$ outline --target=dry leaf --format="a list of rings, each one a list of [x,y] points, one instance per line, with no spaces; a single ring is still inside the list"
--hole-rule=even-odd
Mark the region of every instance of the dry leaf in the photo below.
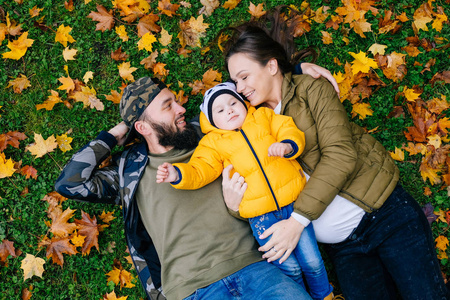
[[[56,147],[57,147],[57,143],[55,137],[52,135],[45,140],[43,138],[41,134],[36,134],[35,132],[34,137],[35,143],[34,143],[30,145],[25,148],[26,151],[30,151],[32,155],[35,155],[35,158],[39,158],[46,154],[50,152],[53,152]]]
[[[72,28],[69,26],[66,27],[62,24],[58,27],[55,38],[55,42],[59,42],[60,43],[65,47],[67,47],[67,42],[71,43],[75,42],[75,41],[71,35],[69,33],[71,32]]]
[[[32,46],[34,40],[30,39],[28,39],[28,32],[24,32],[18,39],[12,42],[8,41],[7,47],[11,50],[10,52],[6,52],[2,54],[2,58],[7,58],[17,60],[24,56],[28,48]]]
[[[15,79],[8,82],[8,84],[7,88],[11,86],[13,87],[14,93],[21,94],[23,90],[31,86],[31,85],[28,79],[25,75],[21,74],[20,75],[20,76]]]
[[[52,110],[55,104],[63,102],[59,96],[59,94],[57,91],[51,90],[50,89],[51,94],[52,95],[48,96],[47,100],[44,101],[44,103],[36,105],[36,109],[39,110],[44,108],[47,110]]]
[[[100,225],[97,225],[97,221],[95,215],[92,219],[86,212],[82,211],[82,220],[74,220],[77,225],[79,235],[86,236],[86,238],[82,248],[82,255],[88,255],[92,247],[99,249],[98,241],[99,229]]]
[[[78,50],[76,49],[69,49],[67,46],[63,51],[63,57],[65,61],[71,60],[75,60],[74,56],[77,54]]]
[[[124,62],[118,66],[119,74],[121,78],[128,81],[133,82],[135,81],[133,76],[132,73],[138,69],[130,66],[130,62]]]
[[[92,19],[93,21],[97,21],[96,30],[99,30],[103,32],[107,30],[109,30],[113,28],[115,21],[114,22],[114,17],[111,12],[113,11],[108,11],[104,6],[97,4],[97,11],[99,12],[95,12],[91,11],[89,15],[87,17]]]
[[[43,258],[36,257],[32,255],[27,253],[25,258],[22,260],[21,264],[21,268],[24,272],[24,281],[33,276],[37,276],[41,278],[42,278],[42,274],[44,271],[43,265],[45,264],[45,260],[41,259]]]
[[[264,12],[263,3],[261,3],[256,6],[251,2],[250,3],[248,12],[254,17],[257,18],[259,18],[267,13],[266,12],[265,10]]]

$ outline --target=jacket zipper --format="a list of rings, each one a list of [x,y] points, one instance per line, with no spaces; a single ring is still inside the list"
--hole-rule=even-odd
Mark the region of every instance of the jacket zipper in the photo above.
[[[247,137],[245,133],[241,128],[240,130],[239,130],[242,135],[247,143],[255,158],[263,174],[267,184],[269,188],[274,200],[277,207],[277,210],[280,210],[280,208],[277,200],[273,190],[269,181],[267,177],[260,161],[256,153]]]

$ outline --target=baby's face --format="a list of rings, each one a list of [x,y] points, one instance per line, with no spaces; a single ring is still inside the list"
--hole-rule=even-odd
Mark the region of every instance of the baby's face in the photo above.
[[[212,116],[215,124],[218,128],[226,130],[234,130],[240,128],[243,124],[247,114],[247,110],[243,103],[237,99],[233,96],[228,94],[222,94],[215,99],[212,106]]]

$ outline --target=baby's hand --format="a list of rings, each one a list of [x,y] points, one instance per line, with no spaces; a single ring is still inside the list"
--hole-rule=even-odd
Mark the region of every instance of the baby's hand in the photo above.
[[[274,143],[269,147],[268,152],[268,156],[274,156],[283,157],[287,154],[293,151],[293,150],[292,146],[288,143]]]
[[[156,177],[156,181],[157,183],[178,181],[179,179],[178,173],[171,163],[162,163],[158,168]]]

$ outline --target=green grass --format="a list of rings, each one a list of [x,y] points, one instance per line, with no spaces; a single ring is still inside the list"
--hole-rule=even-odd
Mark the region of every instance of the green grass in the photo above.
[[[38,250],[38,243],[48,230],[47,203],[41,199],[54,190],[53,185],[63,166],[77,150],[103,130],[108,129],[120,121],[118,106],[104,98],[114,90],[119,91],[124,81],[120,78],[117,67],[120,63],[111,59],[110,53],[120,48],[129,55],[128,62],[139,70],[133,72],[134,78],[154,75],[139,63],[151,53],[138,50],[136,23],[126,25],[115,12],[116,26],[125,25],[130,39],[124,43],[113,30],[102,32],[95,30],[96,23],[86,16],[99,4],[113,10],[112,1],[94,0],[87,4],[82,1],[75,1],[75,10],[65,10],[64,1],[29,0],[20,5],[11,0],[0,0],[0,23],[6,24],[6,15],[20,25],[34,43],[20,60],[0,59],[0,134],[12,131],[21,131],[29,137],[20,143],[19,149],[8,146],[4,152],[6,157],[38,169],[37,181],[18,174],[0,180],[0,240],[6,239],[14,242],[14,247],[22,252],[20,256],[7,258],[8,266],[0,266],[0,299],[19,299],[23,288],[32,289],[33,299],[98,299],[114,289],[118,296],[127,296],[131,300],[145,297],[140,286],[129,289],[108,284],[105,274],[112,270],[114,259],[119,260],[127,271],[132,267],[124,260],[126,247],[120,207],[88,204],[69,200],[63,203],[63,208],[76,209],[75,218],[80,218],[82,210],[96,217],[103,211],[115,211],[116,219],[99,236],[100,252],[93,248],[89,255],[64,256],[63,268],[46,258],[45,249]],[[375,43],[387,45],[386,52],[406,53],[402,48],[408,45],[406,38],[414,36],[412,21],[414,13],[424,2],[400,0],[377,1],[380,15],[366,14],[367,21],[371,24],[372,32],[366,32],[363,39],[344,23],[337,31],[312,21],[310,32],[295,39],[299,47],[313,46],[320,53],[317,63],[333,72],[344,71],[344,66],[335,63],[335,57],[342,63],[354,61],[349,52],[368,52],[368,48]],[[415,85],[423,89],[422,98],[426,100],[445,95],[450,99],[450,86],[442,82],[431,85],[430,80],[434,74],[449,70],[450,62],[449,51],[427,50],[419,48],[422,53],[415,57],[406,56],[407,75],[401,82],[394,82],[384,76],[381,70],[375,71],[386,85],[378,89],[367,101],[375,113],[363,120],[351,119],[369,130],[378,127],[373,134],[390,152],[406,143],[404,131],[413,124],[404,99],[398,96],[405,86],[409,88]],[[202,55],[201,48],[187,48],[193,51],[186,58],[176,53],[180,46],[177,36],[180,29],[179,21],[197,17],[201,6],[200,1],[188,0],[192,7],[180,7],[175,18],[162,15],[157,23],[174,36],[166,54],[161,54],[162,47],[157,41],[152,47],[160,53],[156,61],[166,64],[169,74],[164,80],[175,91],[184,90],[189,99],[186,105],[188,118],[198,114],[201,95],[190,95],[191,89],[188,84],[200,79],[207,70],[212,69],[223,73],[223,79],[227,78],[220,50],[212,42],[222,28],[250,19],[249,0],[242,0],[236,8],[230,11],[221,6],[203,20],[209,25],[201,47],[209,46],[211,50]],[[424,182],[419,171],[422,156],[416,155],[398,163],[401,173],[401,182],[422,206],[428,202],[446,212],[450,207],[446,185],[431,185],[429,181]],[[94,77],[88,85],[96,90],[98,98],[106,105],[104,111],[86,108],[68,99],[65,91],[58,90],[60,77],[66,77],[65,64],[71,78],[81,80],[87,71],[94,71]],[[35,158],[24,148],[34,141],[34,133],[42,134],[44,138],[66,134],[73,138],[72,150],[64,153],[58,149],[40,158]],[[388,9],[398,16],[404,11],[409,19],[397,33],[378,34],[379,20]],[[76,41],[67,45],[78,50],[75,60],[65,62],[61,53],[65,47],[55,41],[55,32],[61,24],[72,27],[71,35]],[[21,263],[27,253],[46,259],[42,278],[35,276],[24,281]],[[435,42],[438,37],[445,38],[441,46],[449,43],[450,27],[448,21],[439,33],[428,24],[428,31],[419,30],[418,38]],[[70,109],[60,102],[51,111],[36,110],[35,105],[45,102],[51,90],[58,91],[61,98],[74,106]],[[16,95],[8,84],[20,74],[26,75],[32,86]],[[324,2],[310,0],[311,8],[316,11],[325,2],[331,15],[336,15],[335,8],[343,6],[342,1],[332,0]],[[432,226],[435,239],[439,235],[448,236],[448,224],[434,222]],[[432,3],[433,11],[440,5],[446,15],[450,14],[448,1],[439,0]],[[394,106],[402,106],[405,112],[403,117],[387,118]],[[323,46],[321,30],[333,34],[333,44]],[[0,54],[8,52],[7,43],[18,38],[7,35],[0,45]],[[415,62],[425,65],[430,59],[437,59],[430,71],[421,73],[423,66],[414,66]],[[35,6],[43,9],[38,17],[31,18],[28,10]],[[331,281],[339,289],[332,268],[327,260]],[[34,21],[43,16],[46,30],[36,26]],[[445,274],[450,275],[447,260],[441,260],[441,266]],[[266,0],[264,8],[271,8],[282,1]],[[157,14],[158,1],[150,1],[151,12]],[[431,197],[423,194],[425,186],[433,191]],[[300,1],[288,0],[282,4],[298,4]],[[351,103],[344,101],[350,117]],[[345,35],[349,40],[348,45],[341,40]],[[108,246],[115,243],[115,247],[109,253]],[[20,195],[25,188],[29,190],[28,194]],[[442,115],[450,117],[448,110]],[[264,1],[254,0],[254,5]]]

